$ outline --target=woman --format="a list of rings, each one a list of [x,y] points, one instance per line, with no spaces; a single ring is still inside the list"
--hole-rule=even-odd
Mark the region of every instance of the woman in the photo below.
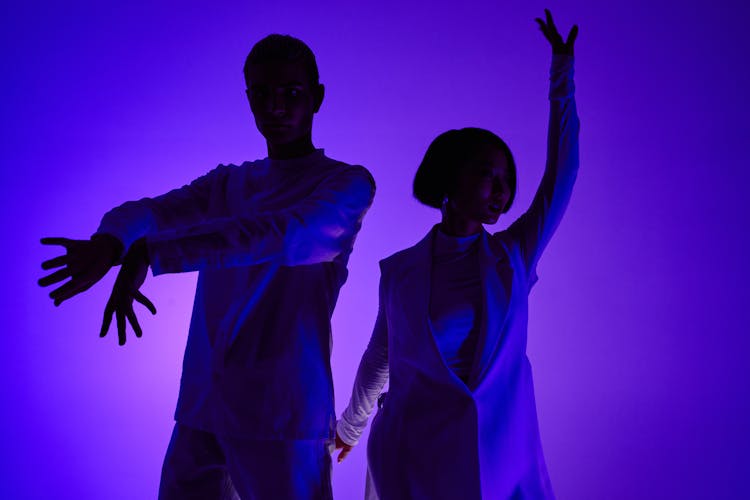
[[[578,121],[573,94],[573,47],[578,28],[574,26],[564,42],[547,10],[545,21],[536,19],[553,48],[547,164],[541,184],[528,211],[504,231],[489,235],[482,224],[493,224],[509,209],[516,191],[516,166],[506,143],[489,131],[473,128],[449,131],[436,138],[428,149],[414,180],[414,194],[420,202],[442,210],[442,219],[421,242],[381,261],[380,307],[374,331],[359,368],[351,400],[337,426],[337,447],[342,449],[339,462],[357,442],[385,382],[390,379],[390,390],[372,425],[368,446],[369,486],[380,499],[554,499],[544,461],[538,429],[530,365],[526,353],[528,294],[536,279],[536,264],[568,204],[578,166]]]

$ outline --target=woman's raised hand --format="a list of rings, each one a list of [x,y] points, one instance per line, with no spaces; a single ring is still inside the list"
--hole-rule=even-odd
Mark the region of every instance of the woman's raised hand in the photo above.
[[[562,54],[573,55],[574,51],[574,45],[578,32],[578,25],[573,25],[565,42],[554,23],[551,13],[547,8],[545,12],[546,21],[536,17],[535,19],[545,37],[550,43],[554,54]]]

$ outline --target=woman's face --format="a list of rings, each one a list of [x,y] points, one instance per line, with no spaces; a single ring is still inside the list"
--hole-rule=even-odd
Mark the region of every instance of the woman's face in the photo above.
[[[449,198],[449,209],[463,218],[483,224],[495,224],[511,197],[507,159],[504,153],[497,147],[490,145],[485,145],[475,152],[459,170],[455,191]]]

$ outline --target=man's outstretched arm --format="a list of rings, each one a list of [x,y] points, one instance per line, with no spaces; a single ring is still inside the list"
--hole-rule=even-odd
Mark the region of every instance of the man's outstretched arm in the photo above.
[[[215,267],[228,267],[274,261],[284,265],[300,265],[330,261],[340,254],[350,251],[364,215],[372,202],[375,187],[373,179],[364,168],[354,167],[325,179],[310,196],[296,205],[277,212],[209,220],[201,224],[136,240],[127,252],[106,308],[100,336],[105,336],[111,324],[113,314],[116,318],[119,344],[125,344],[127,319],[137,337],[141,337],[141,330],[132,306],[134,300],[144,305],[153,314],[157,313],[155,307],[139,290],[151,265],[154,275],[169,272],[183,272]]]
[[[253,265],[272,262],[287,266],[305,265],[333,261],[337,256],[350,251],[364,215],[372,202],[375,188],[371,175],[362,167],[350,167],[323,180],[309,196],[295,205],[283,210],[208,220],[198,225],[155,233],[146,237],[150,263],[153,274],[194,271],[203,269]]]
[[[206,219],[211,197],[220,199],[230,167],[221,165],[215,169],[187,185],[156,197],[127,202],[111,210],[105,214],[98,230],[90,240],[77,240],[66,238],[42,238],[41,243],[47,245],[59,245],[64,248],[65,254],[43,262],[42,269],[56,271],[38,280],[39,285],[45,287],[59,283],[69,278],[70,280],[52,291],[50,295],[56,306],[68,299],[91,288],[114,266],[118,264],[133,242],[151,233],[176,227],[198,224]]]

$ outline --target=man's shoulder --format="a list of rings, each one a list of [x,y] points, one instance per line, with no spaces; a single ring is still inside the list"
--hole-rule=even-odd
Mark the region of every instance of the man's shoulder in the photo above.
[[[224,162],[217,164],[214,168],[210,169],[207,173],[224,173],[243,168],[251,166],[257,162],[251,161],[247,161],[239,163],[229,162]]]
[[[330,158],[325,156],[324,168],[332,174],[337,175],[342,174],[365,178],[371,185],[374,190],[376,185],[373,175],[367,168],[360,164],[352,164],[342,161]]]
[[[265,170],[267,170],[268,164],[267,159],[260,159],[256,160],[243,161],[238,163],[233,162],[219,163],[210,173],[228,176],[243,175],[256,175],[260,174]]]
[[[262,165],[267,163],[267,158],[265,159],[248,160],[238,163],[232,163],[234,162],[220,164],[219,167],[230,168],[236,169],[239,168],[243,168],[258,167]]]

